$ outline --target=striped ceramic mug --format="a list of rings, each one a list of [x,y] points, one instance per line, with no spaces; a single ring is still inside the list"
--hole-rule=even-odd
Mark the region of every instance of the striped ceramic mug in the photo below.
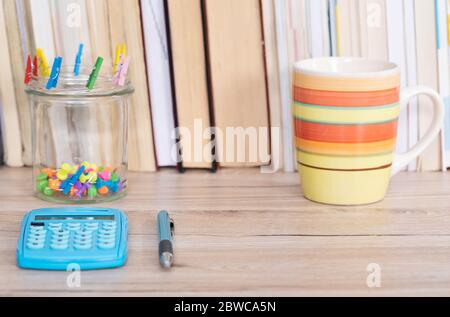
[[[372,203],[383,199],[388,188],[390,177],[400,171],[424,151],[429,144],[433,142],[442,127],[444,107],[439,96],[435,91],[425,87],[407,88],[400,94],[400,72],[398,66],[392,63],[361,58],[320,58],[301,61],[295,64],[294,85],[294,108],[297,157],[303,191],[306,198],[317,202],[341,205],[351,205]],[[432,123],[427,133],[409,152],[402,154],[394,154],[396,143],[398,116],[411,98],[422,94],[428,95],[432,99],[434,106],[434,115]]]

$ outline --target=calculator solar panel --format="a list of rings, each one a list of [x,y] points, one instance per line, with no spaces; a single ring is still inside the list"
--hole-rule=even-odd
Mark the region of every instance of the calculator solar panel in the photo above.
[[[17,247],[17,260],[19,267],[28,269],[49,270],[66,270],[74,265],[78,265],[81,270],[87,270],[111,268],[123,266],[126,262],[127,252],[128,221],[124,213],[117,209],[103,208],[84,208],[71,207],[67,208],[48,208],[32,210],[23,219],[20,236]]]

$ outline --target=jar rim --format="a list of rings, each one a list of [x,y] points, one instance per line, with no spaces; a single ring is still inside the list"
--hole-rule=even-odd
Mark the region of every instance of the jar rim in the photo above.
[[[93,89],[89,90],[86,86],[92,67],[82,66],[80,68],[79,76],[75,76],[73,70],[75,66],[63,66],[60,73],[57,87],[52,89],[46,89],[46,87],[49,77],[37,76],[32,76],[30,83],[26,86],[25,91],[28,95],[51,97],[89,98],[102,97],[110,97],[130,94],[134,92],[134,88],[129,79],[127,78],[123,86],[116,85],[113,81],[113,72],[111,68],[103,66]]]

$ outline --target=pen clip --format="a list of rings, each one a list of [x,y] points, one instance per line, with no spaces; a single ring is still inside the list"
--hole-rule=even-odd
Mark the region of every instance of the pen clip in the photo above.
[[[175,233],[175,225],[173,219],[169,218],[169,222],[172,239],[174,237]]]

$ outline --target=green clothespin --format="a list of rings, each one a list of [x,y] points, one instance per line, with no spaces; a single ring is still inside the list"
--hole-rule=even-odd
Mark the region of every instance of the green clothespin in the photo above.
[[[103,58],[102,57],[98,57],[96,61],[95,65],[89,77],[86,87],[90,90],[92,90],[94,86],[98,76],[103,62]]]

